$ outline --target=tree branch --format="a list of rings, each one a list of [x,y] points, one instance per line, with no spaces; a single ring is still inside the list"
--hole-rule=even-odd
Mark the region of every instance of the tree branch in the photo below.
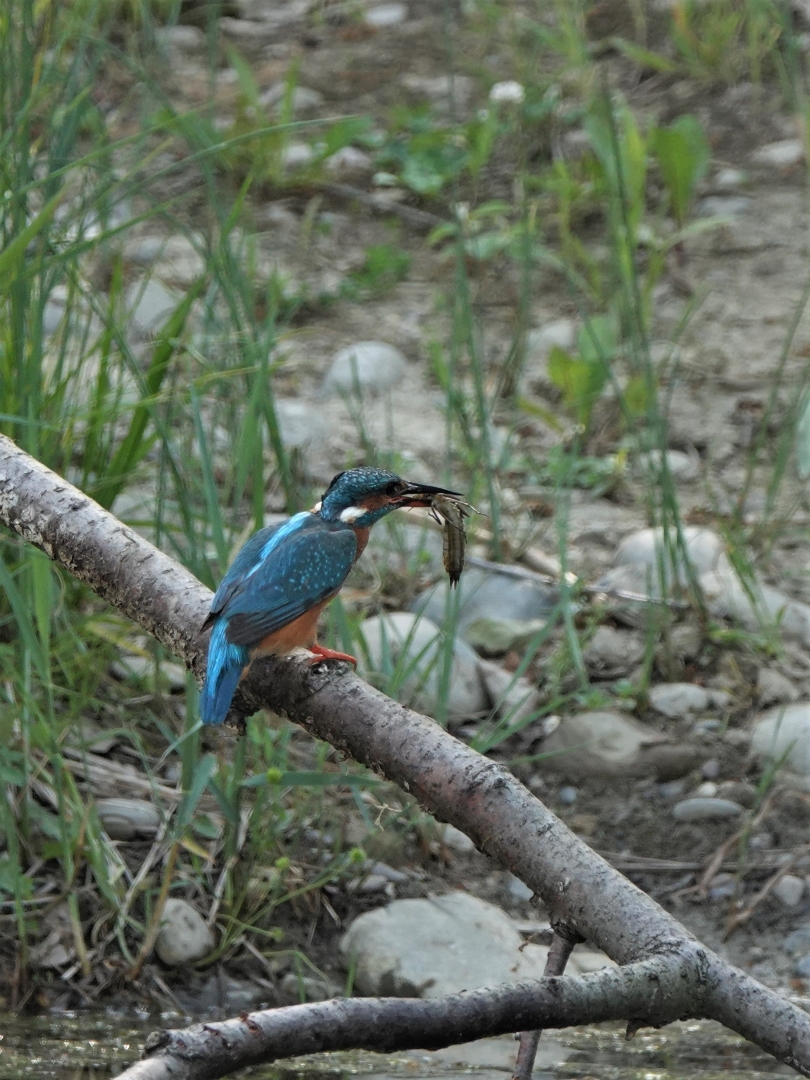
[[[439,819],[454,824],[540,895],[552,910],[552,922],[564,919],[568,926],[621,964],[654,961],[660,986],[672,971],[697,972],[694,1003],[681,1016],[711,1016],[810,1077],[810,1016],[704,948],[666,912],[583,843],[505,769],[465,746],[429,719],[398,705],[347,671],[328,671],[290,658],[256,663],[237,697],[236,708],[243,716],[267,706],[403,787]],[[206,640],[199,632],[211,595],[193,576],[77,490],[0,435],[0,521],[37,546],[175,652],[200,677],[204,668]],[[554,1025],[554,1020],[535,1014],[513,1022],[513,1030]],[[581,980],[550,979],[541,999],[567,986]],[[441,1003],[431,1002],[414,1006],[424,1018]],[[369,1008],[369,1003],[346,1003],[339,1008]],[[592,1010],[578,1023],[599,1018]],[[452,1029],[443,1036],[448,1044],[455,1040]],[[675,1017],[663,1011],[661,1022]]]
[[[681,1015],[690,1015],[702,991],[697,966],[684,979],[682,971],[662,980],[657,960],[617,969],[611,968],[576,978],[552,978],[457,994],[438,1000],[391,998],[369,999],[337,999],[327,1002],[260,1011],[235,1019],[152,1035],[146,1050],[155,1055],[134,1065],[119,1076],[119,1080],[208,1080],[245,1067],[297,1055],[359,1048],[388,1054],[410,1048],[432,1050],[449,1045],[509,1033],[519,1027],[558,1028],[617,1019],[642,1021],[658,1026]]]

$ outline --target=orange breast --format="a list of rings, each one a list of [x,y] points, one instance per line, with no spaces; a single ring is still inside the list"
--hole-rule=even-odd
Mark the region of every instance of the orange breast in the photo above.
[[[321,612],[332,597],[329,597],[296,619],[265,637],[252,652],[252,658],[269,655],[282,655],[290,652],[297,647],[307,647],[316,640],[317,623]]]

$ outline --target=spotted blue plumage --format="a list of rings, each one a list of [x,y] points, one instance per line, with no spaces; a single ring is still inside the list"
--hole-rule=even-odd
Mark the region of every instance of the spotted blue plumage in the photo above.
[[[353,565],[357,551],[357,536],[352,528],[341,522],[327,522],[319,514],[301,513],[281,525],[258,531],[244,546],[217,590],[206,625],[214,624],[209,646],[207,673],[201,696],[201,718],[204,724],[219,724],[224,721],[243,670],[264,638],[291,622],[338,591]]]

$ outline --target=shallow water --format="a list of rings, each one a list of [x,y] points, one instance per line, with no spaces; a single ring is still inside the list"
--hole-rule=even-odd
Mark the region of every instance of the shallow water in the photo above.
[[[538,1080],[669,1080],[675,1078],[743,1077],[797,1074],[712,1022],[684,1022],[660,1031],[641,1032],[629,1043],[621,1026],[612,1024],[548,1034],[542,1041],[535,1076]],[[65,1016],[17,1017],[0,1014],[0,1080],[104,1080],[115,1076],[139,1057],[145,1037],[159,1026],[182,1026],[176,1021],[132,1021],[99,1012]],[[251,1071],[250,1077],[265,1080],[299,1080],[307,1074],[318,1079],[364,1076],[371,1080],[385,1080],[389,1077],[431,1078],[473,1073],[478,1080],[505,1080],[510,1076],[515,1044],[511,1038],[484,1041],[432,1053],[416,1051],[394,1056],[354,1053],[319,1055]]]

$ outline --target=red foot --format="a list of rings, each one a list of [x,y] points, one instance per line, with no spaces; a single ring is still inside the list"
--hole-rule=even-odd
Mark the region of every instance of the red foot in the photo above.
[[[330,649],[313,642],[308,648],[310,652],[315,654],[315,658],[310,663],[317,663],[323,660],[337,660],[349,662],[356,670],[357,666],[357,662],[356,658],[348,654]]]

